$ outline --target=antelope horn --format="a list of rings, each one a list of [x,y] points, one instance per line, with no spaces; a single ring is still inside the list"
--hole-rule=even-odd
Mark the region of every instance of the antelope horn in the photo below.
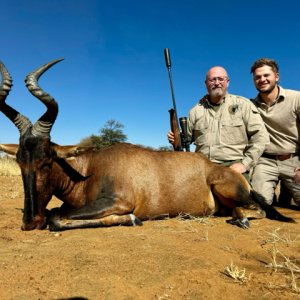
[[[5,101],[11,89],[12,85],[12,79],[8,71],[2,61],[0,61],[0,71],[2,78],[1,84],[0,87],[0,111],[2,111],[15,125],[19,130],[21,135],[25,133],[28,128],[32,125],[29,119],[21,114],[17,111],[5,103]]]
[[[50,132],[55,121],[58,113],[58,105],[54,98],[50,95],[43,91],[41,87],[38,85],[38,81],[41,75],[51,67],[55,64],[63,60],[64,59],[58,59],[48,63],[44,65],[32,72],[27,75],[25,79],[25,83],[27,87],[31,94],[40,100],[47,108],[47,110],[33,126],[32,130],[32,134],[36,136],[41,136],[48,137],[50,136]]]
[[[11,89],[12,83],[12,79],[8,71],[4,65],[2,61],[0,61],[0,70],[2,77],[2,79],[0,89],[0,101],[1,103],[4,102],[9,93]]]

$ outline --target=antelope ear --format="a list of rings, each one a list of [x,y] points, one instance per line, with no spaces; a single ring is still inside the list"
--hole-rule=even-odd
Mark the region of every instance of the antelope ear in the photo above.
[[[52,146],[56,153],[58,158],[68,158],[81,155],[83,153],[89,151],[90,151],[95,148],[93,147],[83,147],[76,145],[68,145],[62,146],[58,145],[54,145]]]
[[[8,154],[12,155],[16,155],[17,152],[19,147],[19,144],[0,144],[0,151],[2,151]]]

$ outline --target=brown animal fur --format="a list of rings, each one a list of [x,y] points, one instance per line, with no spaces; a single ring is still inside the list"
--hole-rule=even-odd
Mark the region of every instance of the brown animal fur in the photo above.
[[[260,205],[276,219],[286,221],[292,221],[267,205],[262,197],[253,191],[243,176],[228,168],[213,163],[201,154],[180,152],[159,152],[127,144],[119,144],[100,150],[77,146],[60,146],[50,142],[50,132],[58,113],[58,106],[55,100],[38,86],[37,80],[43,73],[60,60],[55,60],[30,73],[26,78],[26,84],[30,92],[47,106],[47,110],[35,124],[4,102],[12,85],[12,80],[4,65],[0,61],[0,69],[3,79],[0,86],[0,109],[14,124],[20,131],[20,145],[0,145],[0,150],[16,155],[17,161],[21,169],[24,188],[24,199],[23,230],[42,229],[46,227],[48,221],[50,230],[62,230],[76,228],[118,225],[138,225],[144,220],[159,218],[165,216],[174,217],[181,213],[197,216],[212,215],[223,207],[233,209],[233,217],[241,227],[249,227],[247,216],[265,217]],[[53,195],[65,202],[61,208],[50,213],[47,221],[46,208]]]

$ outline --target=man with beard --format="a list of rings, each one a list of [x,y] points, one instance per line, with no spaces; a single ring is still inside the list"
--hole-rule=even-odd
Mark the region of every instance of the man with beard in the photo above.
[[[205,82],[208,94],[206,95],[190,110],[188,120],[188,133],[196,146],[196,152],[200,152],[207,156],[211,161],[228,166],[237,172],[243,174],[249,181],[248,174],[250,169],[256,162],[265,149],[265,145],[269,142],[269,137],[258,111],[251,101],[243,97],[230,94],[227,91],[229,83],[229,78],[226,71],[223,67],[217,66],[212,68],[207,72]],[[174,143],[174,134],[170,131],[168,134],[168,139],[170,143]]]
[[[279,70],[277,62],[268,58],[263,58],[254,62],[251,69],[255,86],[259,92],[258,96],[254,99],[254,103],[261,115],[270,136],[270,144],[267,145],[264,152],[258,161],[253,173],[252,184],[254,189],[262,194],[267,200],[270,205],[272,203],[276,186],[279,180],[283,183],[290,193],[296,204],[300,206],[300,162],[299,158],[300,150],[299,136],[300,122],[300,92],[292,90],[285,89],[278,85],[279,81]]]

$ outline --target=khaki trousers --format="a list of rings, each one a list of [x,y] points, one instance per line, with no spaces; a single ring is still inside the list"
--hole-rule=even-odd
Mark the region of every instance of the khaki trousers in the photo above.
[[[277,186],[279,179],[283,182],[291,194],[294,201],[300,207],[300,184],[294,182],[293,178],[295,173],[295,168],[300,167],[300,160],[298,156],[282,161],[277,160],[263,157],[260,157],[257,164],[254,169],[252,177],[252,185],[253,189],[263,195],[266,199],[269,204],[272,204],[276,186]]]

